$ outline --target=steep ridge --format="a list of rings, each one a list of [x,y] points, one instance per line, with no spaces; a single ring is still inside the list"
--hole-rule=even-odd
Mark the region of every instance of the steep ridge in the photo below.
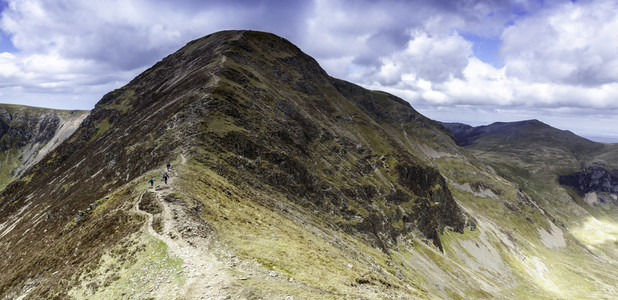
[[[215,70],[220,58],[216,48],[226,47],[220,40],[204,44],[203,54],[195,50],[190,56],[180,52],[163,60],[122,88],[109,93],[103,97],[73,135],[27,172],[21,180],[12,182],[3,192],[0,207],[3,244],[6,248],[1,266],[6,272],[0,290],[4,294],[11,295],[9,288],[27,290],[32,285],[34,295],[66,295],[69,284],[57,278],[71,279],[84,266],[100,256],[103,249],[109,249],[137,230],[141,219],[130,214],[130,204],[139,192],[136,188],[138,178],[178,153],[175,149],[179,149],[191,141],[187,137],[193,131],[196,109],[187,104],[201,104],[190,94],[204,87],[214,78],[208,73]],[[26,247],[39,250],[33,254],[22,251]],[[125,241],[125,248],[135,243]],[[26,232],[28,240],[23,239]]]
[[[13,271],[3,286],[6,292],[8,282],[36,280],[35,294],[55,293],[66,287],[38,282],[50,277],[34,267],[43,261],[52,274],[62,264],[83,266],[99,255],[97,250],[112,246],[136,230],[140,219],[130,215],[129,200],[136,198],[135,179],[183,151],[192,156],[198,166],[203,166],[230,180],[235,180],[238,188],[257,193],[276,193],[284,196],[288,204],[315,211],[330,228],[363,235],[363,240],[385,251],[396,245],[398,239],[418,236],[429,240],[441,248],[439,234],[447,227],[462,232],[466,222],[437,171],[383,137],[388,135],[376,122],[337,91],[332,81],[314,60],[302,53],[298,48],[276,36],[252,32],[223,32],[194,42],[160,62],[122,88],[104,96],[73,136],[27,173],[24,180],[14,182],[3,193],[2,208],[3,236],[7,249],[4,269]],[[36,249],[54,248],[25,257],[20,250],[25,244]],[[378,165],[391,174],[369,176]],[[62,268],[73,277],[77,269]],[[18,265],[7,263],[15,260],[31,262]],[[37,212],[33,218],[26,218],[32,211]],[[269,207],[279,203],[261,203]],[[374,199],[383,199],[378,206]]]
[[[26,169],[42,159],[42,157],[58,145],[77,129],[82,120],[86,117],[88,111],[66,111],[14,105],[0,104],[0,189],[4,188],[9,182],[21,176]]]
[[[286,40],[271,34],[248,31],[224,31],[193,41],[132,80],[129,84],[104,96],[74,134],[0,193],[0,240],[4,247],[0,262],[0,293],[5,298],[27,297],[36,298],[244,298],[475,298],[570,297],[616,295],[614,263],[605,266],[567,231],[538,201],[457,145],[443,126],[420,115],[407,102],[386,93],[370,91],[328,76],[315,61]],[[160,183],[166,162],[172,162],[169,184]],[[150,188],[149,178],[156,178],[157,186]]]

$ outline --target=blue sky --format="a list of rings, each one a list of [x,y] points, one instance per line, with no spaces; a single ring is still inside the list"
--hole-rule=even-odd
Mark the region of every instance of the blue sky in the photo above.
[[[492,37],[479,36],[472,34],[462,34],[462,37],[472,43],[472,48],[474,55],[484,62],[489,64],[498,69],[504,67],[504,61],[503,57],[501,57],[499,52],[500,50],[501,41],[499,37],[491,36]]]
[[[12,44],[10,40],[10,36],[7,35],[1,32],[0,33],[0,53],[3,52],[7,52],[14,53],[18,51]]]
[[[356,83],[367,88],[387,91],[409,101],[418,111],[435,120],[481,125],[497,121],[537,119],[559,128],[570,130],[580,135],[618,141],[618,70],[618,3],[613,0],[556,1],[498,0],[423,1],[380,0],[317,0],[307,1],[227,0],[202,1],[186,0],[111,0],[106,2],[73,0],[0,0],[0,102],[70,109],[90,109],[106,93],[125,84],[138,74],[193,39],[224,29],[250,29],[272,32],[288,39],[317,60],[330,75]]]
[[[4,31],[0,30],[0,53],[5,52],[16,52],[17,50],[12,44],[10,38]],[[7,5],[7,3],[3,1],[0,1],[0,14],[3,12]]]

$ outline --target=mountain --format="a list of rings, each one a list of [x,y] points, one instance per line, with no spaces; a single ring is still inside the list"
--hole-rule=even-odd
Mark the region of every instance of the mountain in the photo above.
[[[546,173],[553,177],[551,181],[574,187],[580,195],[592,192],[615,193],[618,189],[614,188],[616,172],[618,168],[618,144],[597,143],[578,136],[569,131],[554,128],[537,120],[529,120],[509,123],[499,122],[490,125],[474,127],[458,123],[443,123],[452,133],[457,143],[476,154],[476,157],[483,159],[499,169],[503,170],[519,168],[520,173]],[[593,178],[604,179],[594,181]],[[546,185],[545,180],[541,184]]]
[[[460,146],[465,147],[474,145],[475,148],[493,146],[497,145],[505,148],[514,147],[521,147],[525,148],[526,143],[531,143],[549,146],[554,146],[558,144],[565,147],[563,150],[571,152],[584,151],[590,151],[599,148],[599,144],[580,137],[569,131],[563,131],[552,127],[537,120],[527,120],[516,122],[497,122],[490,125],[474,127],[465,124],[457,123],[443,123],[451,132]]]
[[[43,156],[52,150],[70,135],[87,115],[87,111],[68,111],[48,109],[16,105],[0,104],[0,189],[4,188],[9,182],[18,177],[29,167],[41,160]]]
[[[0,255],[0,293],[5,298],[210,298],[284,299],[290,297],[308,299],[331,298],[512,298],[607,297],[618,296],[616,262],[611,255],[599,256],[579,240],[561,220],[539,204],[541,200],[502,176],[469,150],[459,147],[446,127],[419,114],[406,102],[385,92],[371,91],[327,75],[317,62],[285,39],[268,33],[249,31],[223,31],[195,40],[142,73],[125,86],[104,96],[72,135],[0,192],[0,240],[4,250]],[[170,175],[167,183],[162,182],[162,173]]]
[[[474,127],[461,124],[445,123],[459,144],[466,147],[477,158],[491,166],[503,177],[517,184],[535,198],[546,210],[555,212],[552,215],[565,224],[590,249],[602,258],[610,260],[618,258],[618,254],[616,250],[618,210],[618,144],[597,143],[578,136],[570,132],[557,129],[536,120],[508,123],[496,123],[485,126]]]

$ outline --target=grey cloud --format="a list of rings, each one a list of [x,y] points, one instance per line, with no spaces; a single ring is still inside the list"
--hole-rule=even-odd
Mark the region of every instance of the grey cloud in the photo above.
[[[123,2],[118,6],[103,7],[100,11],[79,1],[36,1],[45,15],[42,19],[35,16],[21,3],[16,4],[17,10],[5,12],[5,18],[20,25],[8,26],[6,21],[3,27],[10,29],[16,42],[22,49],[33,52],[40,52],[54,47],[62,55],[67,57],[89,59],[110,64],[122,70],[128,70],[149,65],[180,47],[190,40],[210,33],[214,30],[223,29],[253,29],[277,32],[281,35],[294,36],[300,29],[304,19],[303,15],[311,4],[303,1],[166,1],[155,3]],[[152,29],[157,26],[176,34],[172,39],[165,36],[158,36]],[[135,11],[135,15],[131,15],[130,11]],[[114,14],[121,15],[115,18]]]
[[[394,52],[403,50],[410,38],[410,35],[401,29],[389,29],[376,33],[370,36],[366,43],[367,48],[359,54],[353,61],[353,63],[361,65],[368,65],[375,66],[379,64],[380,58]]]
[[[166,54],[169,49],[148,47],[147,43],[148,41],[147,32],[125,24],[110,24],[97,30],[96,34],[91,34],[80,38],[74,42],[82,44],[68,49],[65,53],[68,57],[90,59],[112,65],[122,70],[131,70],[152,63],[153,60]]]

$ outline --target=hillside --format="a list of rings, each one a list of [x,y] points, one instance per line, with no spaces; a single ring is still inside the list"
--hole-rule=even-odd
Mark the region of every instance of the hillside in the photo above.
[[[612,181],[614,170],[618,169],[618,144],[597,143],[578,136],[569,131],[556,129],[537,120],[524,121],[507,123],[500,122],[484,126],[473,127],[468,125],[456,123],[443,123],[450,130],[458,144],[472,151],[478,157],[489,162],[500,170],[512,169],[513,172],[506,172],[505,176],[511,175],[517,183],[517,174],[524,174],[528,176],[534,174],[547,174],[553,178],[545,178],[554,183],[562,182],[576,188],[580,195],[595,191],[604,192],[614,192]],[[591,178],[581,177],[595,172],[594,176],[607,178],[607,185],[600,182],[589,182]],[[547,180],[531,180],[541,185],[546,185]],[[587,182],[588,187],[578,186],[577,181]]]
[[[461,124],[445,124],[452,132],[459,144],[464,146],[480,160],[490,165],[503,177],[516,183],[531,195],[547,210],[563,223],[590,249],[598,255],[606,259],[618,259],[616,244],[618,235],[618,144],[597,143],[578,136],[570,132],[557,129],[536,120],[507,123],[496,123],[485,126],[473,127]]]
[[[314,60],[288,41],[271,34],[248,31],[222,31],[194,41],[151,67],[122,88],[106,94],[71,136],[0,193],[0,240],[6,251],[0,253],[0,293],[3,297],[103,299],[118,298],[211,298],[283,299],[290,296],[303,299],[332,298],[447,298],[598,297],[618,295],[614,282],[618,277],[615,260],[600,260],[528,194],[455,144],[445,127],[417,113],[406,101],[382,92],[370,91],[327,75]],[[167,162],[172,162],[168,184],[160,181]],[[152,189],[148,181],[152,177],[156,182]]]
[[[45,155],[71,135],[88,113],[87,111],[66,111],[14,105],[0,104],[0,190],[4,188],[9,182],[21,176],[26,169],[42,159]]]

